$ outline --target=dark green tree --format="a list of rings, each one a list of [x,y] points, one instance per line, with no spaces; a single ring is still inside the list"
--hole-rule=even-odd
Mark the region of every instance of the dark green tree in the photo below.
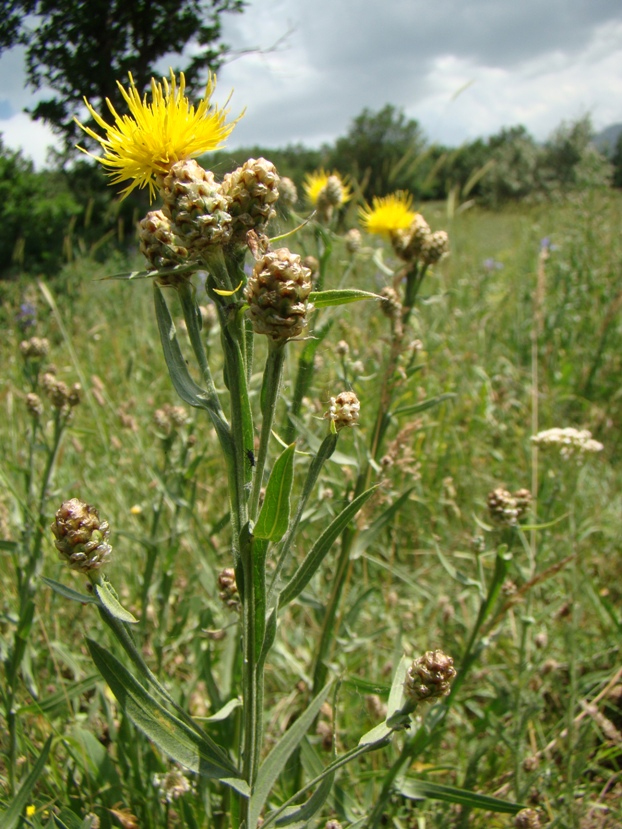
[[[617,188],[622,188],[622,132],[618,137],[611,159],[613,170],[612,184]]]
[[[404,112],[391,104],[387,105],[377,113],[366,109],[354,119],[346,136],[338,139],[328,161],[329,165],[343,174],[348,174],[361,183],[364,196],[368,199],[401,189],[415,190],[416,170],[425,147],[425,139],[417,121],[407,118]]]
[[[34,119],[44,119],[62,137],[68,147],[74,144],[79,131],[72,119],[84,95],[101,113],[103,101],[108,98],[121,113],[126,108],[116,85],[117,79],[125,82],[130,71],[139,90],[146,90],[159,59],[169,55],[180,55],[189,43],[195,47],[193,57],[174,69],[185,71],[188,90],[193,93],[206,82],[207,71],[217,69],[227,48],[221,41],[221,13],[242,11],[246,0],[5,0],[0,21],[0,53],[17,45],[26,46],[27,82],[31,88],[51,87],[55,94],[39,102],[30,113]]]

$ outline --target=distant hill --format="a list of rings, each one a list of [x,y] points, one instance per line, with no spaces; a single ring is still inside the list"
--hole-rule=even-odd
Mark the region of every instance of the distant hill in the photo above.
[[[617,123],[608,126],[594,136],[593,142],[596,147],[604,154],[611,156],[615,148],[619,138],[622,133],[622,123]]]

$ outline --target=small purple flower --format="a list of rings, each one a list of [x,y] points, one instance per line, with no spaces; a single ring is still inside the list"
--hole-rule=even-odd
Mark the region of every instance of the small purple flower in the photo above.
[[[550,252],[560,249],[558,245],[552,243],[550,237],[547,236],[541,239],[540,244],[540,250]]]
[[[25,302],[20,305],[20,308],[16,316],[18,326],[23,332],[36,325],[36,311],[35,306],[28,302]]]
[[[483,261],[483,266],[486,271],[490,272],[502,270],[504,267],[503,263],[499,262],[493,258],[488,258]]]

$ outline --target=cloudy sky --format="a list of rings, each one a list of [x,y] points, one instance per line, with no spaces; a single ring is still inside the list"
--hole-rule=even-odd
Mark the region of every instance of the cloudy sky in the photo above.
[[[353,118],[366,107],[374,111],[391,102],[419,121],[429,140],[456,146],[464,141],[491,134],[504,127],[523,123],[537,139],[543,139],[563,121],[590,115],[597,130],[622,120],[622,2],[616,0],[386,0],[250,0],[244,14],[225,17],[225,39],[238,55],[220,71],[217,98],[222,102],[233,88],[232,113],[246,107],[246,114],[232,136],[229,146],[259,144],[276,147],[299,141],[313,147],[345,133]],[[24,87],[23,54],[16,49],[0,57],[0,129],[8,146],[21,148],[40,165],[51,138],[45,127],[32,121],[21,111],[36,100]]]

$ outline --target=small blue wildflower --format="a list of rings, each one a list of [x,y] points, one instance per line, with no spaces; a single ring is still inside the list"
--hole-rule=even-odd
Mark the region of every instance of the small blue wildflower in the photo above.
[[[20,308],[16,315],[16,318],[18,326],[23,332],[36,325],[36,308],[30,302],[25,302],[20,305]]]
[[[486,271],[490,272],[502,270],[504,268],[504,264],[498,261],[493,258],[488,258],[483,261],[483,266]]]

